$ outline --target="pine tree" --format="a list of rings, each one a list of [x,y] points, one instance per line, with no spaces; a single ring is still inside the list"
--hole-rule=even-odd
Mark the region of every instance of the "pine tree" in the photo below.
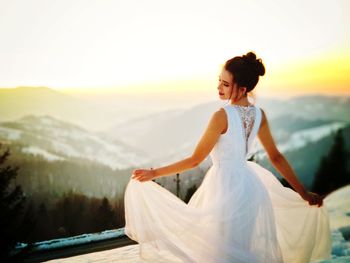
[[[38,221],[38,225],[36,229],[37,235],[36,239],[46,240],[50,239],[50,229],[53,227],[50,219],[49,216],[47,208],[44,202],[41,202],[37,210]]]
[[[327,194],[337,189],[350,183],[350,174],[347,170],[347,161],[349,153],[347,152],[345,142],[343,135],[342,129],[339,129],[336,133],[333,144],[328,154],[328,155],[322,157],[319,167],[316,173],[312,188],[312,191],[316,192],[320,194]]]
[[[23,217],[19,226],[17,229],[18,234],[19,232],[20,241],[26,243],[33,243],[33,235],[35,228],[37,225],[37,219],[34,202],[30,200],[28,205],[26,206]]]
[[[192,196],[195,192],[197,190],[197,186],[195,185],[191,186],[193,187],[188,188],[185,198],[184,202],[187,203],[188,203]]]
[[[22,216],[22,209],[24,204],[25,198],[22,191],[21,187],[17,185],[13,185],[11,181],[16,178],[19,167],[17,166],[14,167],[9,165],[5,166],[5,162],[10,154],[10,150],[8,149],[0,155],[0,209],[1,213],[0,220],[0,259],[8,259],[11,251],[19,240],[19,232],[18,232],[20,223],[19,222]],[[2,146],[0,143],[0,149]]]
[[[99,231],[108,229],[112,229],[115,225],[116,217],[114,211],[111,206],[107,198],[105,196],[102,201],[100,206],[99,206],[95,220],[96,226],[98,230]]]

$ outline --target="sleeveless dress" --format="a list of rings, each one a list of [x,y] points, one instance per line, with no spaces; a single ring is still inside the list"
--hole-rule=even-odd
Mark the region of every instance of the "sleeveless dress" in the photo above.
[[[246,160],[260,126],[262,114],[260,108],[254,105],[244,106],[230,104],[224,106],[228,122],[227,131],[221,135],[210,153],[213,165],[208,170],[201,184],[187,204],[165,188],[152,181],[141,182],[131,178],[126,188],[124,199],[125,211],[125,235],[138,242],[138,262],[231,263],[306,263],[321,259],[331,259],[331,236],[328,211],[324,204],[320,207],[310,205],[296,192],[289,188],[283,186],[271,172],[254,162]]]

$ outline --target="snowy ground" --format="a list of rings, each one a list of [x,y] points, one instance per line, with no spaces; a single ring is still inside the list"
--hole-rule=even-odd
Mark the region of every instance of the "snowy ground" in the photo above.
[[[328,209],[330,216],[333,242],[332,249],[332,260],[327,260],[319,261],[316,263],[341,263],[350,262],[350,202],[350,185],[349,185],[334,192],[325,199],[324,201]],[[46,261],[51,263],[68,262],[101,262],[132,263],[142,262],[137,260],[138,246],[137,244],[135,245],[130,245],[123,247],[109,250],[81,255],[68,258]],[[348,240],[344,240],[345,236]]]
[[[318,261],[321,263],[328,263],[332,262],[341,263],[350,262],[350,197],[350,184],[332,193],[324,200],[328,208],[330,216],[330,221],[332,232],[333,243],[332,248],[332,260]],[[346,236],[347,240],[344,239]]]

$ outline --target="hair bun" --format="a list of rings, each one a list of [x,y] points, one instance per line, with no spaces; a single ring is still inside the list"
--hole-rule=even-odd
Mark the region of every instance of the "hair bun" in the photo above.
[[[263,64],[261,59],[260,58],[258,59],[256,58],[256,54],[252,52],[249,52],[245,55],[243,55],[243,59],[248,63],[252,64],[252,67],[253,65],[255,71],[257,72],[259,76],[263,76],[265,73],[265,68]]]
[[[251,61],[255,61],[256,59],[256,54],[252,52],[249,52],[245,55],[242,56]]]

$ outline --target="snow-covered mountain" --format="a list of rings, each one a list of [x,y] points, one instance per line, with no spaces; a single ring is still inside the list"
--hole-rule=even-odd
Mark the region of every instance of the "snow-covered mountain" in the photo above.
[[[301,148],[305,146],[310,142],[316,142],[321,139],[329,135],[346,126],[348,124],[344,122],[335,122],[333,123],[327,124],[299,131],[292,134],[289,140],[285,143],[278,145],[278,148],[283,152]]]
[[[108,129],[108,132],[101,132],[102,136],[106,135],[110,135],[110,137],[117,137],[122,138],[122,140],[130,145],[139,146],[139,142],[136,138],[141,138],[151,130],[153,130],[154,124],[158,123],[162,123],[165,121],[182,116],[183,110],[174,109],[176,110],[168,110],[163,112],[150,114],[150,115],[132,118],[126,121],[119,123]],[[129,135],[132,134],[132,137]]]
[[[335,133],[338,130],[345,127],[350,124],[343,122],[334,122],[332,123],[326,124],[315,127],[310,128],[301,130],[290,134],[288,140],[278,143],[277,141],[277,147],[282,153],[299,149],[307,146],[308,143],[315,143],[320,140]],[[258,144],[257,148],[259,157],[262,158],[266,156],[266,152],[264,152],[261,144]]]
[[[94,96],[88,96],[82,97],[75,94],[69,94],[53,89],[45,87],[18,87],[16,88],[0,88],[0,121],[12,121],[28,115],[47,115],[73,123],[91,131],[95,131],[105,129],[116,123],[124,121],[134,116],[139,116],[156,111],[150,107],[139,110],[137,106],[134,102],[135,98],[130,98],[126,95],[120,94],[110,95],[112,94],[101,94]]]
[[[37,191],[41,178],[46,178],[46,183],[63,193],[69,186],[92,196],[101,195],[106,193],[110,196],[115,196],[114,191],[121,193],[129,175],[129,171],[120,171],[117,178],[111,171],[104,171],[103,166],[113,169],[129,169],[141,167],[157,167],[177,161],[192,154],[195,147],[204,131],[213,112],[226,104],[226,101],[217,101],[198,105],[188,109],[173,109],[124,121],[118,120],[112,128],[98,133],[88,131],[70,120],[46,115],[28,115],[19,119],[0,123],[0,141],[15,145],[17,152],[29,157],[25,160],[25,171],[31,171],[33,179],[29,180],[23,173],[20,177],[27,187],[28,192]],[[321,156],[330,148],[332,133],[350,123],[349,115],[343,114],[350,111],[348,98],[336,97],[306,96],[285,101],[269,99],[258,99],[256,105],[264,109],[268,117],[271,130],[280,152],[290,154],[288,158],[298,174],[306,185],[311,185],[313,176],[318,166]],[[199,168],[181,173],[182,197],[186,192],[188,187],[198,186],[203,175],[210,165],[210,160],[205,160]],[[167,188],[174,190],[175,184],[172,177],[165,177],[158,181]],[[263,163],[266,159],[266,154],[257,142],[258,158]],[[42,162],[40,168],[33,162],[35,158],[41,158]],[[102,165],[93,169],[85,168],[96,163]],[[322,105],[328,106],[327,113],[316,105]],[[345,140],[349,141],[349,129],[347,129]],[[310,149],[316,153],[310,159]],[[96,176],[99,176],[98,187],[96,183]],[[75,164],[71,166],[66,161],[71,161]],[[44,169],[50,163],[48,170]],[[63,181],[63,175],[68,177]],[[37,167],[39,173],[34,172]],[[59,103],[54,106],[59,108]],[[315,108],[309,106],[315,104]],[[86,169],[90,172],[88,176]],[[62,101],[67,97],[62,97]]]
[[[302,95],[291,98],[289,98],[282,100],[278,99],[262,98],[258,98],[258,104],[261,105],[272,119],[278,118],[280,116],[287,116],[293,117],[293,116],[306,119],[311,121],[316,119],[321,120],[326,120],[343,121],[350,122],[350,117],[349,113],[350,109],[350,96],[343,95],[343,96],[308,95],[307,95]]]
[[[118,138],[128,144],[138,148],[146,153],[157,164],[176,160],[191,154],[194,147],[199,140],[199,137],[205,129],[208,121],[212,112],[219,108],[222,102],[213,102],[199,105],[190,109],[181,111],[164,112],[150,115],[138,120],[131,120],[120,125],[116,125],[111,129],[102,133],[112,138]]]
[[[12,121],[23,117],[27,115],[48,115],[69,121],[84,127],[89,126],[88,123],[98,118],[95,118],[100,115],[94,104],[73,96],[67,95],[52,89],[45,87],[18,87],[16,88],[0,88],[0,121]]]
[[[42,116],[37,116],[31,115],[12,122],[4,122],[0,123],[0,140],[3,141],[20,143],[22,146],[22,153],[36,155],[40,156],[47,161],[68,160],[74,160],[78,159],[82,160],[98,162],[114,169],[123,169],[136,166],[150,161],[144,153],[115,139],[112,141],[84,129],[78,126],[46,115]]]

